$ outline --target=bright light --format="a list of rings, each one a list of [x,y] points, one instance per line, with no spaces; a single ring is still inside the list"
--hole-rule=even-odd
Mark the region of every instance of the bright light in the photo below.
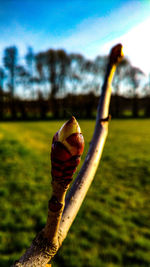
[[[142,69],[145,73],[146,74],[150,73],[150,38],[149,34],[150,22],[150,18],[146,19],[146,20],[135,27],[133,27],[130,31],[116,39],[113,40],[102,47],[101,52],[108,53],[109,50],[112,46],[113,45],[117,43],[122,43],[124,48],[124,53],[129,59],[133,65],[138,67]]]

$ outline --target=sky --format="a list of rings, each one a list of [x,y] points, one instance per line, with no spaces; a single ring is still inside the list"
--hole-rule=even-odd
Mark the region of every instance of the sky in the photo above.
[[[124,48],[124,53],[129,59],[133,66],[139,67],[148,75],[150,72],[150,12],[150,0],[68,0],[0,0],[0,65],[2,65],[3,50],[8,46],[16,45],[19,50],[20,58],[23,58],[29,46],[33,47],[34,52],[44,51],[50,48],[56,49],[61,48],[65,49],[69,53],[73,52],[82,54],[87,58],[93,59],[99,55],[108,54],[112,46],[121,42]]]

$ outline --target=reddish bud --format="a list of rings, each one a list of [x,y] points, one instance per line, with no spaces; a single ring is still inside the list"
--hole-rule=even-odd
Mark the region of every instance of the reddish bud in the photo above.
[[[64,124],[58,132],[54,135],[52,143],[51,157],[52,165],[52,177],[57,180],[61,183],[66,184],[70,183],[71,180],[74,172],[76,171],[76,168],[80,161],[80,156],[82,155],[84,147],[84,139],[79,126],[75,118],[73,116],[68,122]]]
[[[71,135],[66,139],[66,141],[70,146],[72,148],[70,148],[72,156],[73,155],[82,155],[84,148],[84,142],[83,135],[80,133],[75,133]]]
[[[54,142],[52,145],[52,149],[51,154],[52,159],[54,158],[61,161],[65,161],[69,159],[70,159],[71,155],[69,151],[67,149],[61,142],[55,141]]]
[[[122,59],[124,55],[123,52],[123,48],[122,44],[118,44],[116,45],[111,49],[109,59],[110,59],[110,63],[113,64],[118,64]]]

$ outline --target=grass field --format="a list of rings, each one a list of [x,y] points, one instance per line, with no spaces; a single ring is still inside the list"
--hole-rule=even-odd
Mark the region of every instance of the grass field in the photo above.
[[[150,120],[111,120],[109,128],[109,135],[104,150],[103,156],[94,181],[91,187],[76,219],[62,247],[53,262],[53,267],[83,267],[150,266]],[[62,122],[40,122],[0,123],[0,199],[1,203],[0,216],[0,267],[10,266],[14,260],[18,258],[28,246],[38,231],[41,230],[45,223],[47,214],[47,204],[51,193],[50,184],[50,161],[49,156],[52,136],[62,124]],[[85,139],[85,148],[83,160],[88,149],[95,123],[94,121],[80,121],[80,125],[82,129]]]

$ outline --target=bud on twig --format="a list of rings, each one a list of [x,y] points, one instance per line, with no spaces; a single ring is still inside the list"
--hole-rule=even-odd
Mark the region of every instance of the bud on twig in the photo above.
[[[101,157],[108,131],[108,115],[111,92],[111,85],[117,64],[123,59],[122,46],[123,45],[119,44],[112,48],[110,54],[107,69],[102,90],[102,92],[98,107],[97,119],[94,134],[90,146],[89,151],[80,172],[73,185],[66,200],[65,197],[66,192],[75,170],[80,161],[80,157],[83,151],[84,145],[83,137],[79,125],[73,116],[66,124],[65,123],[53,138],[51,156],[52,162],[52,196],[49,202],[48,211],[47,222],[44,229],[39,233],[32,243],[30,247],[14,266],[23,266],[28,267],[32,266],[41,267],[48,266],[48,262],[52,259],[61,245],[77,213],[94,177],[99,161]]]
[[[73,174],[76,170],[77,165],[80,163],[80,156],[82,155],[84,147],[84,139],[80,128],[78,123],[75,118],[76,117],[72,117],[69,121],[65,123],[55,135],[52,142],[51,159],[52,168],[51,171],[53,180],[57,181],[64,186],[66,186],[71,182]]]
[[[120,63],[124,56],[123,52],[123,48],[122,44],[118,44],[111,49],[109,59],[111,64],[116,64]]]
[[[80,157],[83,152],[84,146],[84,141],[82,133],[80,128],[75,118],[73,116],[69,121],[64,124],[57,133],[53,137],[51,153],[51,163],[52,185],[52,196],[50,200],[49,200],[47,221],[46,225],[44,229],[44,235],[49,241],[52,246],[51,247],[51,258],[55,254],[59,246],[58,241],[58,231],[61,218],[65,203],[65,196],[70,183],[72,180],[73,174],[76,170],[77,166],[80,161]]]

